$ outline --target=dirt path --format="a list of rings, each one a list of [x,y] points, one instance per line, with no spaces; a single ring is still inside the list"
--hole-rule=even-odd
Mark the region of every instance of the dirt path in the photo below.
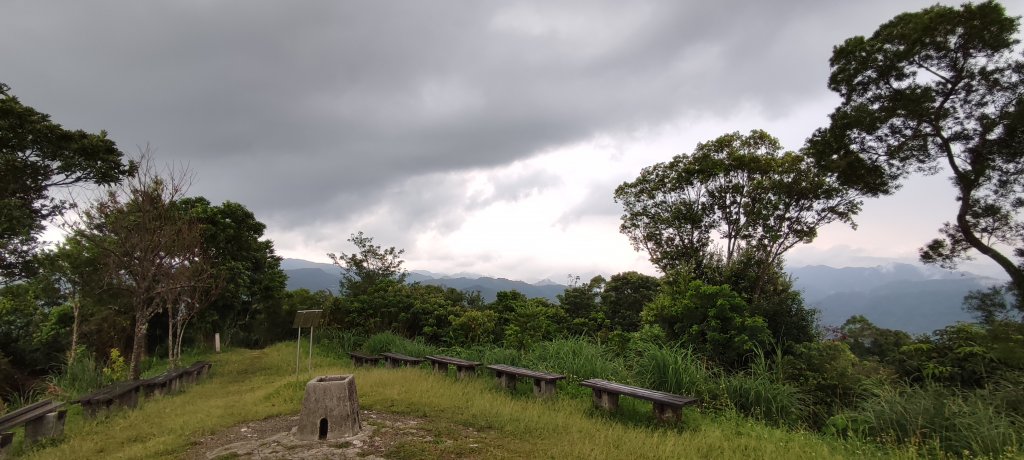
[[[293,438],[291,431],[298,423],[298,415],[284,416],[246,423],[204,438],[185,454],[184,458],[196,460],[217,459],[320,459],[353,458],[370,459],[393,458],[486,458],[484,435],[474,429],[448,424],[441,424],[418,418],[372,411],[363,410],[359,412],[363,431],[356,436],[344,440],[322,441],[300,441]]]

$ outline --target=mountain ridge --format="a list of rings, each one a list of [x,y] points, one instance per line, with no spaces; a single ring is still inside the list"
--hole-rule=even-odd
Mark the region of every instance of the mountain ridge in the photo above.
[[[997,284],[999,280],[967,272],[954,272],[902,263],[892,263],[866,267],[833,267],[818,264],[787,268],[787,272],[794,277],[794,287],[802,292],[806,305],[821,310],[820,323],[824,326],[839,326],[852,315],[863,315],[880,327],[904,330],[913,334],[928,333],[958,321],[970,321],[970,315],[962,309],[962,299],[968,292]],[[480,292],[485,301],[493,301],[500,290],[516,290],[529,297],[540,297],[555,301],[567,286],[545,278],[533,283],[500,277],[482,276],[454,276],[478,274],[462,272],[452,275],[424,270],[409,270],[407,281]],[[282,267],[288,277],[288,289],[326,290],[337,294],[342,270],[335,265],[295,259],[283,259]]]

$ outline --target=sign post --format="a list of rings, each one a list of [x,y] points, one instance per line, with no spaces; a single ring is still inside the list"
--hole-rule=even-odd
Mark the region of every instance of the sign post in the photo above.
[[[312,369],[313,328],[320,320],[323,310],[302,310],[297,312],[293,323],[293,327],[298,329],[297,340],[296,363],[296,376],[298,376],[301,352],[301,331],[303,327],[309,327],[309,349],[308,368],[311,373]]]

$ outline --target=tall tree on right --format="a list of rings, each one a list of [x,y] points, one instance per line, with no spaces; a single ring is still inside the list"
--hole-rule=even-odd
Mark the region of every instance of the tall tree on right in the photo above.
[[[952,269],[976,250],[996,262],[1006,272],[1019,299],[1024,292],[1024,224],[1019,217],[1024,203],[1024,61],[1016,37],[1019,26],[1018,18],[1008,16],[1000,4],[990,1],[978,4],[965,4],[958,8],[938,5],[916,12],[901,14],[879,27],[870,37],[855,36],[833,49],[829,85],[843,100],[830,116],[830,125],[813,133],[804,152],[824,170],[836,174],[840,182],[867,196],[891,195],[911,173],[935,174],[947,169],[957,190],[956,218],[939,229],[942,235],[920,248],[920,260]]]

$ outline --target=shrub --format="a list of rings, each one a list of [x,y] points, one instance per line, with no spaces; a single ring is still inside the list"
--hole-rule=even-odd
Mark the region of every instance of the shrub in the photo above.
[[[125,380],[128,375],[128,365],[118,349],[112,348],[110,351],[106,366],[102,370],[105,383],[110,383]]]

